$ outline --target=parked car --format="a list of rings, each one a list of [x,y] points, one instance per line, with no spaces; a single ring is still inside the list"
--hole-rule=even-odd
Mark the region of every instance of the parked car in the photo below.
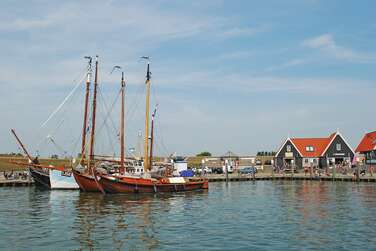
[[[218,174],[222,174],[223,173],[223,169],[220,167],[215,167],[217,168],[212,168],[212,173]]]
[[[252,166],[253,167],[245,167],[241,169],[239,169],[239,173],[242,174],[253,174],[257,173],[257,168]]]
[[[226,166],[225,164],[225,167],[224,165],[222,169],[223,173],[226,173],[226,168],[227,166],[227,172],[229,173],[233,173],[234,169],[233,166],[230,165]]]
[[[211,174],[212,173],[212,169],[208,167],[205,167],[204,169],[204,173]]]

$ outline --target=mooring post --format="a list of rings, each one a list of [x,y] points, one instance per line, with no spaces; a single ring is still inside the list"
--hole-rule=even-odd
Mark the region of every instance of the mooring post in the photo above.
[[[333,166],[332,177],[333,182],[335,180],[336,170],[336,165]]]
[[[356,168],[356,181],[359,182],[360,180],[359,167],[359,165],[357,165]]]
[[[295,157],[291,166],[291,180],[293,180],[295,165]]]
[[[228,182],[228,166],[229,165],[225,164],[225,168],[226,180],[226,185]]]
[[[373,167],[371,163],[369,166],[369,168],[370,176],[373,177]]]

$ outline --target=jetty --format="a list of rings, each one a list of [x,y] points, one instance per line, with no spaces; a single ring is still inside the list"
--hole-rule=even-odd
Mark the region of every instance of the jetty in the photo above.
[[[0,187],[25,187],[34,185],[34,181],[30,180],[23,180],[19,179],[11,180],[0,179]]]
[[[251,175],[243,175],[233,174],[228,177],[227,181],[230,182],[251,181],[262,180],[304,180],[327,181],[332,181],[355,182],[376,182],[376,176],[367,176],[369,175],[363,177],[361,176],[358,178],[354,176],[346,175],[338,175],[334,176],[320,175],[322,176],[315,175],[309,176],[311,175],[297,174],[292,175],[290,174],[257,174],[253,176]],[[211,182],[226,182],[226,178],[225,175],[207,175],[206,178]]]
[[[5,172],[5,171],[0,173],[0,187],[20,187],[25,186],[23,187],[30,186],[31,186],[35,183],[25,171],[17,171]]]

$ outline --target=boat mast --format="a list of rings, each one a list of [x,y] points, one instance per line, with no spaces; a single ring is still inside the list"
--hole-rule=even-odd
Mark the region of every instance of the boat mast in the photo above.
[[[89,160],[88,165],[89,173],[92,174],[93,174],[93,172],[92,163],[91,163],[94,158],[94,142],[95,130],[96,110],[96,98],[97,94],[98,78],[98,56],[96,56],[95,65],[95,70],[94,89],[93,97],[92,110],[92,122],[90,138],[89,153]]]
[[[125,142],[125,131],[124,126],[125,128],[124,117],[124,112],[125,92],[125,87],[124,72],[122,72],[121,83],[121,97],[122,95],[121,104],[121,111],[120,136],[120,155],[121,153],[120,160],[120,173],[123,174],[124,174],[125,170],[124,162],[125,154],[124,148]]]
[[[82,138],[81,155],[81,165],[84,163],[85,159],[85,152],[86,134],[87,124],[88,106],[90,89],[90,85],[92,70],[92,57],[88,57],[84,57],[89,60],[88,65],[87,77],[86,86],[85,106],[84,111],[84,117],[82,134]]]
[[[12,134],[14,135],[18,143],[21,147],[24,152],[27,156],[30,161],[32,161],[32,157],[31,156],[28,152],[23,144],[17,135],[14,129],[11,129]]]
[[[152,165],[153,151],[154,134],[154,120],[156,113],[157,109],[157,105],[154,110],[152,115],[151,126],[151,132],[150,139],[151,137],[150,144],[150,153],[149,166],[151,169]]]
[[[147,67],[146,84],[146,105],[145,124],[145,128],[144,157],[144,168],[145,172],[149,170],[150,170],[149,161],[149,124],[150,96],[150,80],[151,76],[150,69],[150,62],[148,61]],[[149,60],[149,58],[150,57],[142,57],[145,59]]]

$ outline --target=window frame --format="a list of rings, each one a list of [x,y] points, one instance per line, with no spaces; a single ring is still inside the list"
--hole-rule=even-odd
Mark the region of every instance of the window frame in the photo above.
[[[292,152],[292,148],[290,144],[289,144],[287,145],[286,146],[286,151],[288,152]]]
[[[342,151],[342,144],[340,143],[336,143],[336,151]]]
[[[314,152],[315,151],[314,146],[310,145],[309,145],[305,147],[306,152]]]

